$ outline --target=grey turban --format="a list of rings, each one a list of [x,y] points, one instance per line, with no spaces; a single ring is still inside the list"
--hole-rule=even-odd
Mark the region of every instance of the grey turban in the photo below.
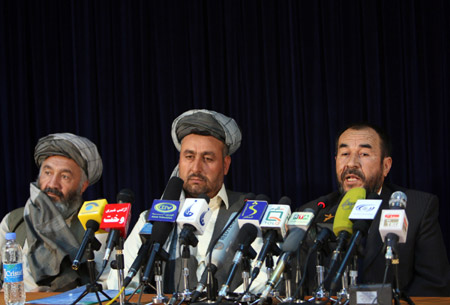
[[[96,145],[86,138],[69,133],[59,133],[55,134],[51,134],[40,139],[39,140],[35,148],[34,158],[38,168],[46,158],[56,155],[64,156],[72,159],[83,169],[86,174],[89,181],[89,186],[95,183],[101,178],[103,167],[102,160],[97,150]]]
[[[225,143],[229,150],[229,154],[232,154],[240,147],[242,136],[240,129],[235,120],[220,113],[214,111],[202,109],[194,109],[183,113],[173,121],[171,133],[175,147],[180,151],[181,149],[181,140],[186,136],[190,134],[197,134],[214,137]]]

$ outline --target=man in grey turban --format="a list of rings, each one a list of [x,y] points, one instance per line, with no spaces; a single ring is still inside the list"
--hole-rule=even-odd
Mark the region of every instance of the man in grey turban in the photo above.
[[[4,245],[6,232],[16,232],[17,241],[22,244],[24,253],[24,279],[26,291],[62,291],[77,287],[88,282],[89,274],[85,263],[78,271],[72,270],[71,263],[77,253],[84,234],[84,230],[77,216],[82,204],[82,195],[86,188],[99,180],[103,169],[102,160],[97,150],[96,145],[86,138],[68,133],[59,133],[49,135],[40,139],[35,148],[34,158],[39,170],[37,181],[30,184],[30,196],[25,206],[9,213],[5,216],[0,225],[0,247]],[[101,251],[97,251],[95,260],[101,261]]]
[[[189,288],[194,289],[205,270],[207,262],[206,258],[212,241],[221,234],[226,224],[240,209],[244,204],[245,194],[225,189],[224,176],[228,173],[231,162],[231,155],[239,148],[242,137],[241,132],[235,120],[215,111],[205,110],[189,110],[178,117],[173,121],[171,135],[176,148],[180,152],[178,164],[172,175],[178,176],[184,181],[183,188],[180,198],[180,205],[184,203],[185,198],[195,198],[204,193],[210,198],[209,207],[212,211],[212,215],[205,229],[204,235],[197,236],[199,242],[196,248],[192,250],[188,263],[190,272],[189,279]],[[167,294],[183,288],[182,263],[179,255],[180,247],[178,240],[179,229],[173,231],[169,236],[166,250],[171,254],[164,271],[164,290]],[[139,234],[146,221],[148,212],[144,210],[125,243],[124,250],[126,270],[130,267],[136,256],[142,243]],[[226,282],[228,268],[222,267],[215,273],[219,286]],[[111,272],[108,281],[108,289],[117,288],[117,277],[116,272]],[[242,278],[238,274],[231,286],[231,292],[242,282]],[[224,266],[231,265],[233,255],[228,255],[223,263]],[[137,285],[139,280],[138,274],[131,285]],[[237,222],[232,224],[237,226]]]

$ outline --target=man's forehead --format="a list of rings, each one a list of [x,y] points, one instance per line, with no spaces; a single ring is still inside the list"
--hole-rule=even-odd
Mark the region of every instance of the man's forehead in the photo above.
[[[339,138],[338,144],[338,148],[345,147],[365,147],[370,146],[373,148],[379,147],[380,141],[379,135],[373,129],[369,128],[358,130],[352,129],[348,129],[343,132]]]
[[[68,158],[64,156],[55,155],[49,157],[44,160],[41,166],[42,168],[46,168],[55,169],[66,171],[75,172],[81,171],[81,169],[77,163],[72,159]]]
[[[203,149],[211,150],[211,148],[217,149],[220,150],[224,147],[225,144],[221,141],[212,136],[208,136],[195,134],[190,134],[183,138],[181,142],[181,149],[182,151],[186,150],[197,149]]]

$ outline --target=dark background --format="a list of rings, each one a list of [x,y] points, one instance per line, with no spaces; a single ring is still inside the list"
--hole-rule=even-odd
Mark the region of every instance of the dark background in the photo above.
[[[85,200],[103,198],[114,203],[117,192],[126,186],[136,193],[133,220],[161,194],[178,157],[170,136],[171,121],[177,116],[190,108],[207,108],[232,116],[243,129],[242,147],[232,157],[231,170],[226,181],[227,188],[266,194],[276,201],[283,195],[289,196],[296,207],[336,188],[334,165],[334,137],[341,127],[352,121],[367,120],[385,127],[394,142],[393,161],[390,182],[437,194],[440,198],[440,220],[447,247],[450,243],[450,211],[446,199],[449,177],[449,134],[450,2],[446,0],[388,1],[166,1],[9,1],[1,0],[0,5],[0,99],[1,115],[0,184],[4,202],[1,206],[0,216],[17,207],[24,205],[29,195],[29,182],[35,180],[38,172],[33,159],[34,146],[40,137],[57,132],[71,132],[87,137],[97,144],[103,158],[104,170],[102,179],[85,194]]]

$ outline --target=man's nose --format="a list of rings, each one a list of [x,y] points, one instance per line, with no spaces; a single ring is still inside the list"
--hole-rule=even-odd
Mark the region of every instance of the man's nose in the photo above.
[[[353,154],[351,154],[348,160],[347,165],[349,167],[360,167],[360,159],[359,154],[355,153]]]
[[[192,170],[194,173],[198,173],[202,171],[202,162],[201,158],[196,158],[193,163],[192,166]]]
[[[48,180],[48,184],[47,187],[54,188],[59,190],[61,185],[60,184],[60,177],[59,179],[58,175],[53,175],[49,181]]]

